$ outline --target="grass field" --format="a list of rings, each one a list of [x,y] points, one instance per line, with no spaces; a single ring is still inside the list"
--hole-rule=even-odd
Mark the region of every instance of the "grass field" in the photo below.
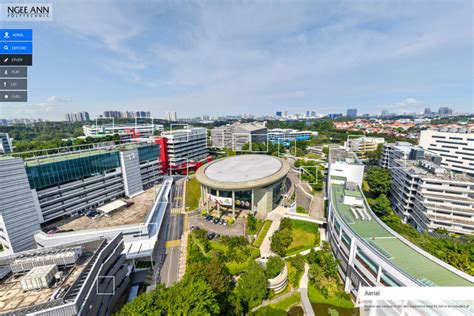
[[[288,311],[291,307],[301,302],[300,294],[297,292],[294,293],[294,294],[286,298],[279,301],[278,303],[270,305],[270,307],[280,310]]]
[[[337,297],[330,297],[327,299],[323,296],[319,290],[315,288],[312,284],[308,284],[308,294],[309,298],[312,303],[321,303],[328,304],[339,307],[344,308],[354,308],[352,301]]]
[[[310,233],[302,230],[297,229],[293,229],[292,234],[293,240],[286,252],[286,255],[292,255],[300,252],[307,249],[313,248],[315,245],[316,240],[316,236],[314,233]]]
[[[286,252],[286,255],[292,255],[301,252],[301,251],[315,247],[318,240],[318,225],[315,223],[305,221],[297,220],[291,220],[292,226],[292,234],[293,240]]]
[[[188,211],[192,211],[198,208],[199,207],[200,193],[200,185],[198,181],[194,178],[190,179],[186,182],[186,193],[185,202],[186,210]]]
[[[263,241],[265,236],[269,229],[272,223],[272,221],[268,220],[266,220],[263,225],[259,232],[257,237],[253,244],[253,246],[258,247],[262,244]]]
[[[299,220],[292,219],[291,221],[293,229],[301,230],[304,231],[312,233],[314,233],[318,232],[318,224],[311,222]]]

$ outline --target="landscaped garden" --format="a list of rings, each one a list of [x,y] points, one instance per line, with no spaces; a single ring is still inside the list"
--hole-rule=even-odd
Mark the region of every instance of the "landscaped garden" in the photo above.
[[[186,211],[192,211],[198,208],[199,206],[200,194],[201,196],[200,185],[196,178],[192,178],[186,181],[185,203]]]
[[[319,244],[320,238],[317,224],[316,223],[286,218],[282,218],[279,229],[272,235],[271,250],[283,257],[295,254],[305,250],[313,248]]]
[[[224,264],[229,271],[230,274],[238,274],[246,270],[251,263],[259,256],[259,250],[248,243],[243,237],[237,236],[221,236],[211,240],[208,239],[207,231],[200,229],[196,229],[191,235],[191,251],[199,251],[201,255],[208,257],[219,256],[219,258]],[[193,255],[191,252],[191,258]]]
[[[272,221],[268,220],[266,220],[258,233],[257,237],[253,243],[252,246],[259,248],[262,243],[272,223]]]

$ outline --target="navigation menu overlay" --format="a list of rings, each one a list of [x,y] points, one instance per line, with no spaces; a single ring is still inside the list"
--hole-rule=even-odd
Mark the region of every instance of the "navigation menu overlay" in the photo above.
[[[27,66],[32,66],[33,38],[32,29],[0,29],[0,102],[27,102]]]

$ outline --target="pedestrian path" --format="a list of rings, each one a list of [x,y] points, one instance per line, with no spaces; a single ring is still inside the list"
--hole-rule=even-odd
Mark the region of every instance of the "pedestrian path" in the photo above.
[[[300,281],[300,286],[299,290],[303,309],[306,316],[314,316],[315,314],[308,296],[308,283],[309,281],[308,276],[309,266],[306,262],[305,265],[305,269],[302,277]]]
[[[260,251],[261,257],[265,259],[271,256],[276,254],[271,251],[271,237],[274,233],[279,228],[280,224],[281,218],[283,218],[287,210],[288,209],[280,205],[273,211],[268,214],[266,219],[271,220],[272,222],[271,226],[266,234],[262,243],[260,247]]]

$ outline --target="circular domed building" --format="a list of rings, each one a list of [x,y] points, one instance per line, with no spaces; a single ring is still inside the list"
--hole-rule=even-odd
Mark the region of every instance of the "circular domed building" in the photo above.
[[[275,208],[278,204],[286,190],[284,181],[290,169],[290,165],[284,160],[280,158],[268,155],[252,154],[227,157],[211,162],[201,167],[196,173],[197,180],[201,183],[201,195],[202,203],[209,211],[211,207],[215,207],[219,211],[223,208],[231,210],[234,219],[236,209],[249,211],[257,214],[258,217],[264,218],[266,214]]]

